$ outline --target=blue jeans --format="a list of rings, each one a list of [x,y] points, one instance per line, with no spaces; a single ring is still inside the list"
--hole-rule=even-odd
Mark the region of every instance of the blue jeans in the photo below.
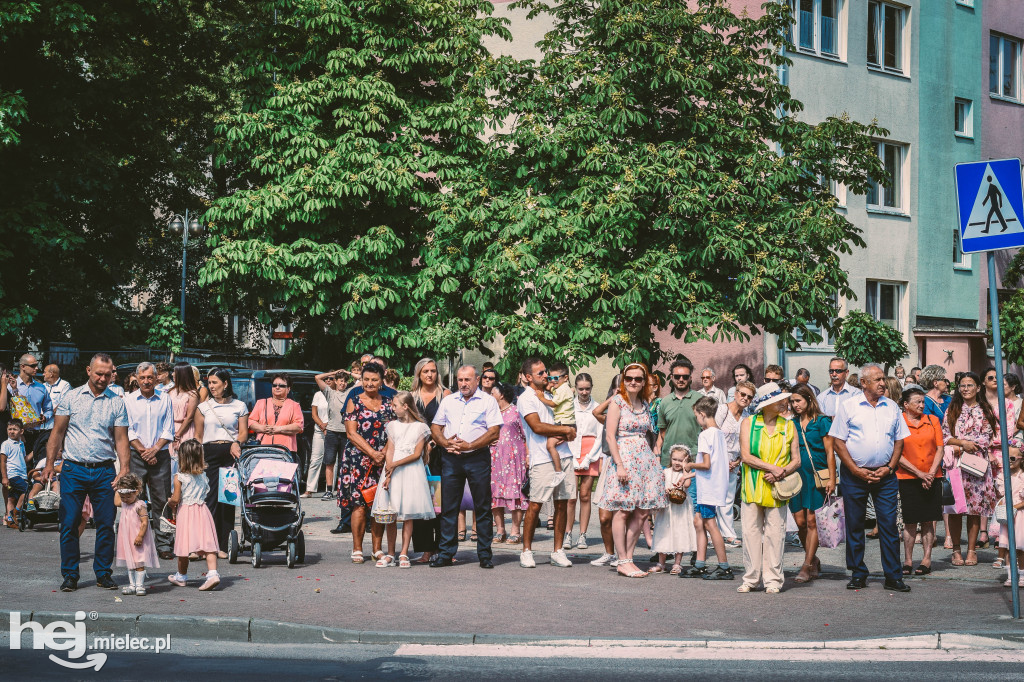
[[[876,483],[868,483],[843,467],[840,475],[847,539],[846,549],[847,567],[855,578],[867,579],[868,570],[864,561],[865,541],[865,521],[868,496],[873,498],[876,515],[882,566],[886,579],[892,581],[902,580],[901,565],[899,555],[900,541],[897,530],[898,480],[892,473]]]
[[[86,468],[64,458],[60,480],[61,484],[59,512],[61,563],[61,573],[64,578],[80,579],[79,565],[80,551],[78,529],[81,522],[84,501],[87,495],[92,503],[96,532],[93,567],[96,577],[111,576],[115,547],[114,521],[116,512],[112,484],[116,475],[112,460],[109,466]]]

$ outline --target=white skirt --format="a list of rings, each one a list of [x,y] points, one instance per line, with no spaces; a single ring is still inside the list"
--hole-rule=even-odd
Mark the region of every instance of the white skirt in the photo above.
[[[389,490],[385,491],[381,485],[383,478],[379,482],[371,513],[387,506],[397,512],[397,519],[402,521],[432,519],[436,516],[425,467],[420,461],[413,461],[396,469],[392,474]]]

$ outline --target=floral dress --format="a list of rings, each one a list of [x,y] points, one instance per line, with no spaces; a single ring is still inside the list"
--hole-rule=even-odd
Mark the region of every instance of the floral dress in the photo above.
[[[972,441],[980,447],[979,453],[982,457],[988,453],[994,438],[994,430],[985,417],[980,403],[973,406],[964,405],[957,421],[955,434],[951,433],[947,419],[943,419],[943,431],[944,443],[948,444],[950,439],[954,438]],[[962,477],[967,508],[966,515],[992,516],[998,496],[994,482],[993,467],[989,466],[984,477],[977,477],[964,473]]]
[[[363,488],[376,485],[382,471],[382,464],[375,463],[349,440],[346,444],[339,476],[339,487],[342,491],[338,501],[339,507],[350,508],[367,507],[361,492]],[[353,398],[356,410],[344,416],[345,421],[356,421],[356,432],[375,450],[382,451],[387,442],[386,424],[395,419],[391,399],[382,395],[380,408],[375,411],[368,408],[362,401],[363,393]]]
[[[628,474],[627,483],[621,483],[616,474],[616,464],[612,457],[606,472],[604,484],[598,503],[599,508],[616,511],[630,511],[636,509],[660,509],[668,506],[669,502],[666,493],[665,479],[658,455],[654,454],[645,436],[652,428],[650,411],[646,405],[636,412],[619,394],[612,399],[619,408],[620,413],[616,436],[620,459]]]
[[[492,508],[503,508],[511,510],[524,510],[528,508],[528,500],[523,498],[522,489],[527,475],[528,465],[527,449],[518,411],[512,404],[502,412],[503,421],[498,440],[490,446],[492,459],[491,485],[492,495]]]

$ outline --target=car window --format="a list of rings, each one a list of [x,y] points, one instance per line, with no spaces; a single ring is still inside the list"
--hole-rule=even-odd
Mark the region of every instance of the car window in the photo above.
[[[244,379],[234,378],[232,381],[232,388],[238,399],[245,403],[251,412],[255,404],[255,397],[253,394],[253,381],[250,379]]]
[[[293,385],[290,396],[294,400],[299,403],[304,411],[308,411],[311,409],[313,397],[319,389],[315,382],[297,381],[293,380]]]

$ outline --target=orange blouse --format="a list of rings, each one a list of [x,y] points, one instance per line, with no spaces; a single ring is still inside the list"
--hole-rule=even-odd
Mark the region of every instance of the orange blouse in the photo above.
[[[923,415],[918,426],[912,426],[905,413],[903,417],[910,431],[910,436],[903,440],[902,457],[921,471],[929,471],[936,456],[940,457],[943,445],[943,434],[942,427],[938,419],[933,415],[927,414]],[[902,467],[898,467],[896,473],[899,479],[912,480],[918,478]],[[941,475],[941,464],[936,476]]]

